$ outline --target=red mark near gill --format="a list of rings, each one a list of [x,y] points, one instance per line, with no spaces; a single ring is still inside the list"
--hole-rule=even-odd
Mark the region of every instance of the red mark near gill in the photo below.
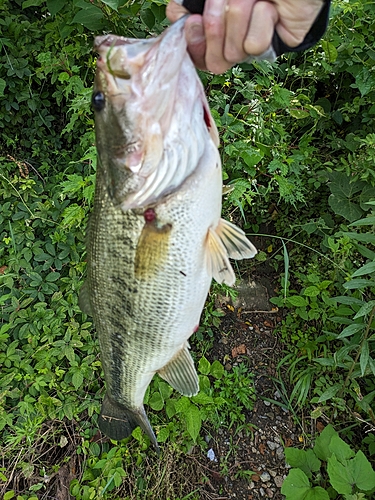
[[[193,332],[196,333],[197,332],[199,328],[199,324],[195,326]]]
[[[146,210],[143,215],[144,215],[144,217],[145,221],[149,223],[154,221],[156,218],[156,214],[154,209],[152,208],[150,208]]]
[[[204,105],[203,108],[204,120],[207,127],[209,130],[211,127],[211,122],[209,113]]]

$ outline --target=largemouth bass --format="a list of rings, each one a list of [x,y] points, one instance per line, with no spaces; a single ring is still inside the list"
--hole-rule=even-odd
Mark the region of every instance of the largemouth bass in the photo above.
[[[156,372],[179,392],[187,396],[195,395],[199,389],[198,377],[189,350],[188,340],[197,327],[213,276],[220,283],[234,284],[235,276],[228,258],[240,259],[255,256],[256,250],[239,228],[221,219],[222,178],[217,129],[210,113],[202,85],[187,52],[183,19],[170,26],[159,38],[136,40],[110,35],[95,38],[95,49],[99,54],[92,101],[95,114],[96,140],[98,160],[94,206],[87,232],[88,275],[80,297],[80,304],[83,311],[93,316],[98,336],[107,389],[99,419],[99,428],[110,438],[118,440],[128,436],[138,424],[147,434],[157,450],[158,444],[143,407],[144,394]]]

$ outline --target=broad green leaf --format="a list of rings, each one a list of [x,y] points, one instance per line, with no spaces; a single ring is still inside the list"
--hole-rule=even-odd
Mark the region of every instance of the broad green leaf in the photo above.
[[[6,85],[6,81],[4,79],[0,78],[0,97],[4,96],[4,92]]]
[[[353,304],[361,306],[364,302],[361,300],[352,296],[337,296],[339,297],[334,297],[333,299],[340,303],[348,305],[352,305]]]
[[[142,10],[140,15],[141,19],[144,23],[150,30],[154,27],[155,23],[155,17],[151,9],[147,8]]]
[[[308,287],[304,290],[303,295],[313,297],[318,296],[320,292],[319,288],[313,285]]]
[[[66,4],[66,0],[47,0],[47,7],[52,17],[56,15],[64,6]]]
[[[353,279],[343,284],[344,289],[356,289],[375,286],[375,281],[371,280],[361,279]]]
[[[187,426],[187,430],[194,442],[195,442],[199,434],[201,428],[202,422],[200,411],[193,403],[184,415],[186,422]]]
[[[328,400],[334,397],[337,393],[342,387],[342,384],[334,384],[334,385],[330,387],[325,391],[323,393],[319,398],[318,402],[323,402]]]
[[[363,452],[359,450],[353,459],[349,461],[348,467],[356,485],[358,489],[365,491],[369,491],[375,488],[375,472]]]
[[[201,391],[199,393],[191,398],[194,403],[204,405],[212,404],[214,402],[212,396],[207,395],[205,392]]]
[[[352,277],[362,276],[366,274],[369,274],[375,272],[375,262],[370,262],[357,269],[352,275]]]
[[[334,454],[328,459],[327,470],[332,487],[340,494],[348,495],[353,493],[352,484],[354,484],[353,477],[350,471],[348,466],[343,464],[339,462]]]
[[[375,88],[375,75],[365,66],[363,66],[363,67],[359,73],[357,74],[355,78],[356,84],[362,96],[362,97],[366,95],[370,92]]]
[[[187,412],[192,403],[191,403],[190,399],[184,396],[176,401],[175,402],[175,406],[176,412],[180,413],[184,413]]]
[[[168,439],[170,434],[170,430],[168,426],[166,427],[161,427],[157,435],[157,440],[159,443],[163,443],[164,442]]]
[[[375,216],[369,216],[369,217],[361,219],[357,221],[351,223],[349,226],[370,226],[375,225]]]
[[[214,378],[219,379],[223,377],[224,373],[224,367],[218,360],[214,360],[212,364],[210,370],[210,376],[211,374]]]
[[[305,450],[307,451],[294,448],[286,448],[284,449],[286,460],[291,467],[300,469],[310,478],[312,477],[312,473],[320,470],[321,464],[320,460],[316,456],[312,449]]]
[[[323,49],[327,60],[330,64],[336,61],[338,54],[337,50],[334,44],[325,40],[322,40],[321,43]]]
[[[354,457],[355,453],[345,441],[343,441],[337,434],[332,437],[329,446],[329,450],[334,453],[336,457],[341,463],[345,465],[347,460]]]
[[[9,491],[4,494],[3,500],[11,500],[11,499],[15,498],[15,494],[14,490],[11,490]]]
[[[292,305],[296,307],[305,307],[308,303],[303,297],[296,295],[295,296],[291,296],[287,297],[287,301]]]
[[[284,481],[281,488],[281,493],[286,496],[286,500],[304,500],[308,492],[311,488],[310,482],[307,476],[302,470],[298,469],[291,469],[288,475]]]
[[[367,339],[363,344],[362,346],[360,358],[360,362],[361,376],[363,377],[366,371],[367,366],[369,361],[370,354],[369,349],[369,344]]]
[[[83,381],[83,376],[81,372],[82,371],[75,371],[72,377],[72,382],[76,390],[82,385]]]
[[[323,430],[321,434],[317,438],[313,450],[318,458],[326,462],[329,457],[330,457],[332,453],[329,448],[330,441],[334,435],[338,435],[331,424],[328,424]]]
[[[163,407],[164,405],[164,401],[159,391],[157,391],[153,393],[149,399],[148,403],[151,408],[156,411],[160,411]]]
[[[211,365],[209,361],[203,356],[199,361],[198,366],[198,370],[201,374],[206,375],[208,375],[210,372]]]
[[[57,281],[60,277],[60,273],[56,272],[50,272],[45,278],[46,281],[49,282],[53,282]]]
[[[346,219],[352,222],[362,216],[363,212],[359,205],[354,203],[350,201],[347,197],[336,194],[331,194],[328,199],[329,204],[332,210],[337,214],[342,216]]]
[[[343,329],[342,332],[336,337],[339,339],[345,338],[350,336],[354,334],[364,328],[364,324],[362,323],[352,323]]]
[[[290,110],[289,108],[289,113],[293,118],[298,119],[303,119],[307,117],[309,117],[309,112],[303,109],[291,108]]]
[[[375,300],[371,300],[363,305],[356,314],[353,319],[355,319],[354,320],[367,315],[371,313],[371,312],[375,306]]]
[[[348,236],[348,237],[360,242],[367,243],[375,243],[375,234],[371,233],[364,233],[348,232],[344,232],[343,235]]]
[[[104,25],[102,21],[104,16],[102,11],[97,7],[88,3],[85,8],[77,12],[72,21],[72,23],[78,23],[83,25],[90,30],[96,31],[102,29]]]
[[[330,498],[328,492],[321,487],[319,486],[315,486],[308,491],[304,499],[305,500],[329,500]]]
[[[330,182],[329,185],[332,194],[334,194],[342,198],[346,198],[351,199],[357,193],[361,192],[366,185],[366,183],[361,181],[351,182],[351,178],[342,172],[333,171],[329,175]]]
[[[111,8],[116,11],[118,10],[118,6],[119,2],[118,0],[101,0],[103,3],[107,5]]]
[[[27,0],[22,3],[22,8],[24,9],[28,7],[35,6],[40,6],[43,2],[45,0]]]

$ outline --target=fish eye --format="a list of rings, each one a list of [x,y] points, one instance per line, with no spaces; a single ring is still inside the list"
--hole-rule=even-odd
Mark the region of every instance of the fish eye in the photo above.
[[[95,111],[99,112],[103,110],[105,106],[105,97],[104,93],[100,91],[97,91],[92,94],[92,97],[91,102]]]

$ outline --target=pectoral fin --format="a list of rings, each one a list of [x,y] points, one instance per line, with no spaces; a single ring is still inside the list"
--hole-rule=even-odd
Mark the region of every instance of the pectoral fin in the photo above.
[[[179,352],[168,364],[158,371],[158,374],[172,386],[177,391],[186,396],[192,396],[198,393],[199,389],[199,383],[197,374],[194,365],[194,363],[189,352],[187,342],[184,347]]]
[[[221,218],[216,229],[216,232],[224,245],[230,258],[237,260],[248,258],[252,258],[256,255],[257,251],[253,244],[248,240],[244,232],[239,228],[233,224]]]
[[[218,226],[215,230],[209,228],[207,239],[207,247],[208,266],[214,279],[219,283],[224,283],[232,287],[235,282],[235,274],[228,258],[239,259],[250,258],[254,257],[257,251],[253,245],[247,238],[241,229],[224,219],[220,219]]]
[[[140,426],[143,431],[148,435],[158,454],[160,451],[156,438],[143,407],[133,410],[125,407],[111,400],[106,393],[102,406],[98,422],[100,430],[111,439],[120,440],[130,436],[132,432],[136,427]]]

